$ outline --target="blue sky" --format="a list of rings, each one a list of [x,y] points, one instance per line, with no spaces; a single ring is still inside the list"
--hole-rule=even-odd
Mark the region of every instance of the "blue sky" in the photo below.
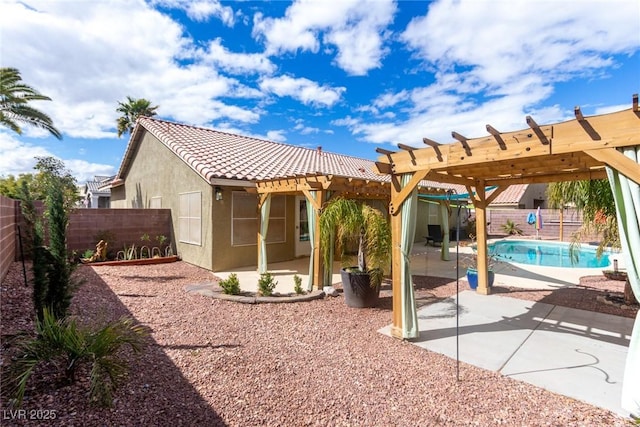
[[[65,137],[61,142],[36,129],[28,129],[20,136],[0,127],[0,176],[31,172],[37,156],[52,155],[61,158],[81,183],[92,176],[116,173],[129,139],[116,137],[117,102],[129,97],[150,99],[157,106],[159,118],[241,134],[373,159],[376,146],[393,150],[397,143],[420,146],[423,136],[443,143],[452,142],[451,130],[469,137],[486,136],[486,123],[502,131],[526,128],[525,115],[532,115],[540,125],[572,118],[573,108],[579,104],[586,116],[630,108],[632,94],[640,92],[640,3],[636,0],[516,0],[400,1],[382,0],[269,2],[201,0],[68,0],[18,1],[0,0],[0,66],[19,68],[24,81],[53,100],[32,104],[50,115]]]

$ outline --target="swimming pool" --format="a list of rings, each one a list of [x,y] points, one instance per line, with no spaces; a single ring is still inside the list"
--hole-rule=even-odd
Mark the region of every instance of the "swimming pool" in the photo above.
[[[578,257],[577,262],[571,260],[569,249],[570,244],[561,242],[545,242],[537,240],[500,240],[488,244],[488,249],[489,253],[494,254],[502,261],[533,265],[570,268],[602,268],[610,265],[609,256],[606,252],[599,258],[596,255],[596,248],[582,244],[577,250]]]

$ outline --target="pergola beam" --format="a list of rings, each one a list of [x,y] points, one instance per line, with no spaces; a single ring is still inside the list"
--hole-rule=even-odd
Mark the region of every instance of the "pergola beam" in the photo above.
[[[629,179],[640,185],[640,169],[638,163],[627,157],[624,154],[613,148],[606,148],[608,149],[594,150],[590,150],[586,152],[594,158],[606,164],[610,167],[617,170]]]
[[[429,172],[429,170],[423,170],[414,173],[411,179],[407,185],[398,192],[395,185],[394,188],[394,193],[392,193],[391,200],[389,208],[392,215],[397,215],[400,211],[400,207],[409,195],[427,175]]]

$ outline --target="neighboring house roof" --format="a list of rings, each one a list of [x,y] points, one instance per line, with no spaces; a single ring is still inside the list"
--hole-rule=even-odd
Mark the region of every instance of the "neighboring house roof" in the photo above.
[[[94,180],[86,182],[84,194],[90,193],[94,195],[110,195],[110,191],[109,184],[116,176],[94,176]]]
[[[502,205],[518,205],[521,201],[529,185],[527,184],[515,184],[510,186],[499,195],[496,198],[489,206]],[[492,194],[489,191],[488,195]]]
[[[191,126],[147,117],[140,117],[133,132],[114,185],[118,185],[124,179],[133,159],[133,155],[145,131],[149,132],[187,164],[208,182],[217,179],[232,179],[248,181],[266,180],[293,176],[303,174],[317,174],[343,176],[378,181],[388,181],[391,177],[377,174],[374,170],[374,161],[325,151],[320,148],[313,149],[222,132],[211,129]],[[425,181],[424,185],[441,188],[452,188],[449,184]]]

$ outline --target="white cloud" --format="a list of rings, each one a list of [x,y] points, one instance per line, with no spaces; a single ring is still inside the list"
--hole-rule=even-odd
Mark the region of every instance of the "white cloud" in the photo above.
[[[184,10],[189,18],[198,22],[203,22],[207,21],[212,17],[217,17],[227,26],[233,27],[235,20],[233,9],[228,6],[222,6],[218,0],[153,0],[152,4],[164,7]]]
[[[283,142],[287,140],[285,134],[286,132],[283,130],[271,130],[267,132],[266,140],[267,139],[273,141],[279,142]]]
[[[267,54],[274,55],[285,52],[308,51],[315,53],[319,52],[321,34],[325,34],[322,41],[326,45],[334,45],[338,51],[335,61],[340,68],[353,75],[364,75],[371,69],[380,67],[382,59],[388,51],[384,46],[384,40],[390,36],[385,29],[392,23],[397,5],[391,0],[378,0],[370,1],[354,0],[334,2],[328,8],[326,2],[315,0],[300,0],[291,5],[286,11],[283,18],[264,17],[261,13],[254,15],[254,38],[264,40]]]
[[[459,1],[443,0],[430,5],[427,15],[414,18],[400,37],[417,55],[442,72],[443,77],[462,68],[466,69],[464,83],[473,83],[467,88],[457,89],[462,93],[473,88],[507,92],[503,89],[523,78],[539,78],[540,82],[563,81],[576,76],[588,76],[598,70],[612,65],[611,55],[615,53],[630,53],[639,47],[640,41],[636,30],[640,22],[640,11],[637,1],[631,0],[604,1],[598,0],[584,2],[572,1],[559,2],[522,0],[506,3],[492,1],[464,0]],[[456,31],[451,30],[454,22]]]
[[[317,105],[330,107],[340,100],[342,94],[347,89],[344,87],[339,87],[321,86],[314,82],[305,78],[294,78],[286,75],[272,78],[265,78],[260,81],[260,87],[263,91],[272,93],[280,97],[288,96],[298,100],[306,105]]]
[[[40,103],[35,106],[51,116],[55,124],[66,136],[88,138],[115,137],[116,105],[128,96],[147,99],[160,106],[157,115],[196,124],[205,124],[220,117],[243,122],[257,121],[258,112],[225,103],[222,98],[257,98],[262,96],[258,90],[246,86],[235,79],[220,75],[213,66],[201,64],[203,49],[195,47],[194,41],[187,37],[182,26],[141,0],[103,0],[99,2],[70,2],[34,0],[29,2],[29,7],[17,2],[3,3],[3,12],[0,16],[2,43],[2,63],[19,69],[25,82],[52,98],[52,102]],[[258,69],[268,69],[268,62],[258,62]],[[20,46],[20,49],[9,49],[5,46]]]
[[[208,49],[207,53],[203,56],[205,62],[213,64],[230,73],[243,74],[260,73],[267,74],[271,74],[275,71],[276,67],[264,54],[258,53],[235,53],[231,52],[223,46],[220,38],[217,38],[209,43]]]
[[[294,128],[294,130],[298,131],[301,135],[306,135],[314,133],[319,133],[320,129],[319,128],[306,126],[302,123],[298,123]]]
[[[63,160],[67,169],[69,169],[80,185],[88,180],[92,180],[96,175],[103,176],[108,176],[115,175],[116,171],[113,166],[88,162],[84,160],[76,159],[70,159],[66,160]]]
[[[0,132],[0,150],[3,154],[0,158],[0,169],[2,176],[12,175],[17,176],[23,173],[35,173],[37,172],[33,169],[37,162],[36,157],[58,157],[54,155],[44,147],[24,142],[17,139],[5,132]],[[115,173],[115,167],[108,165],[88,162],[83,160],[75,159],[61,159],[64,163],[66,168],[69,170],[79,183],[90,179],[95,175],[111,175]]]
[[[405,89],[401,91],[396,93],[391,93],[389,92],[381,95],[376,98],[373,103],[377,107],[382,109],[390,107],[408,99],[408,93]]]
[[[44,148],[21,142],[4,132],[0,132],[0,150],[3,154],[0,157],[0,170],[2,176],[11,175],[17,176],[22,173],[26,173],[33,172],[33,168],[36,163],[35,156],[42,157],[51,156],[50,152]]]

